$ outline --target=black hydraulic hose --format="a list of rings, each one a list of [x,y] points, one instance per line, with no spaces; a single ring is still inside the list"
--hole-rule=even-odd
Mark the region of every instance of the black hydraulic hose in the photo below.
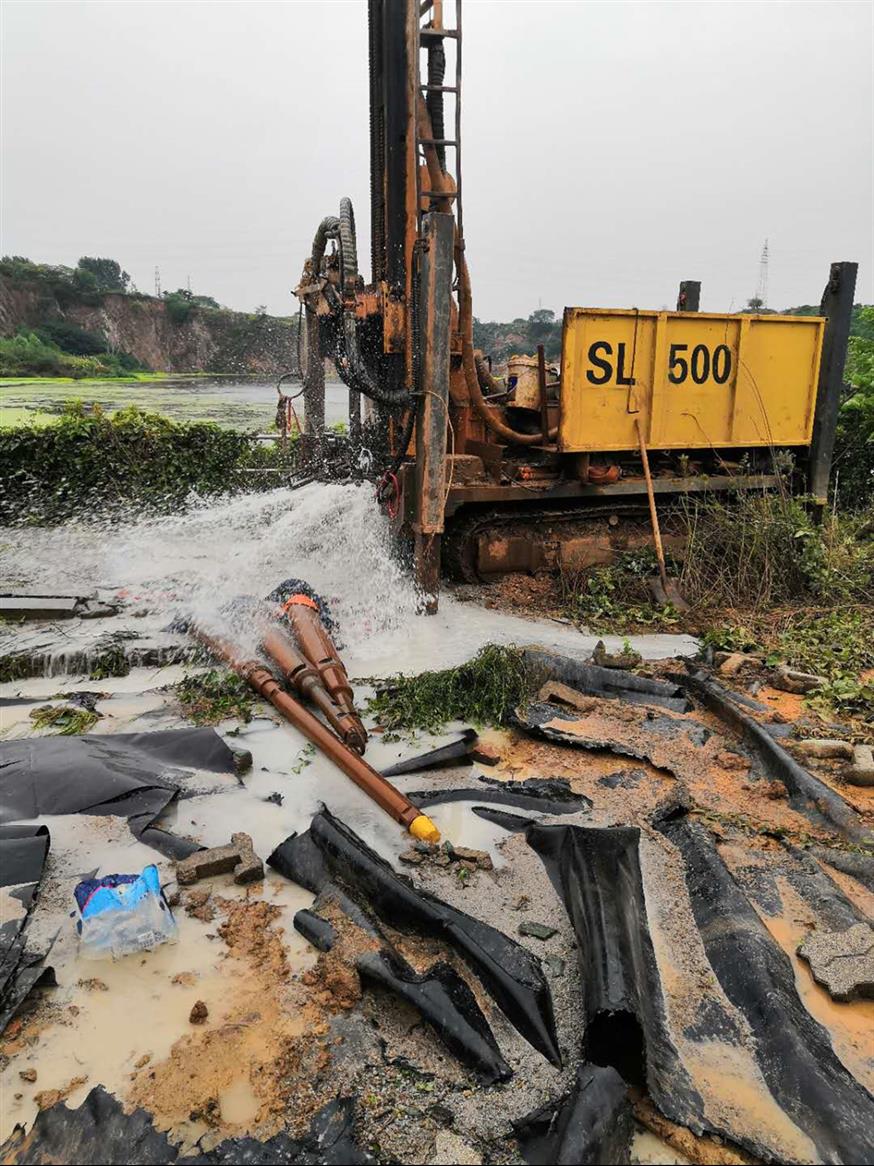
[[[426,105],[430,118],[434,138],[439,142],[445,138],[444,125],[444,105],[443,94],[438,87],[443,85],[446,67],[446,54],[441,42],[429,46],[427,60],[427,72],[428,88],[426,98]],[[442,171],[446,169],[445,146],[438,143],[435,147]]]
[[[366,396],[389,408],[401,406],[408,407],[418,395],[411,388],[388,389],[378,385],[372,380],[359,350],[355,314],[353,309],[344,311],[342,332],[338,339],[335,355],[335,363],[342,380],[349,388]]]
[[[312,279],[318,279],[328,239],[336,238],[339,232],[340,222],[337,216],[326,216],[318,226],[313,242],[312,251]]]

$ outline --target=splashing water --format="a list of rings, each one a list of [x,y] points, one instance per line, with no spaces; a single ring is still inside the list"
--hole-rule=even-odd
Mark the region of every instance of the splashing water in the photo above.
[[[38,592],[122,594],[133,605],[170,619],[183,615],[215,625],[215,614],[241,595],[263,597],[286,577],[302,577],[329,601],[342,629],[342,639],[351,647],[362,645],[369,637],[396,630],[412,620],[418,607],[414,585],[398,559],[387,523],[374,502],[372,490],[366,486],[313,483],[298,490],[281,489],[197,504],[178,514],[119,524],[84,521],[53,528],[25,528],[6,531],[0,561],[0,576],[9,584]],[[238,636],[243,632],[230,613],[225,621]]]

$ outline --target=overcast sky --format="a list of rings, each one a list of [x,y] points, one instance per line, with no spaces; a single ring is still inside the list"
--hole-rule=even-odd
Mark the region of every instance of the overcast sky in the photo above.
[[[681,277],[702,280],[702,309],[737,311],[756,290],[763,240],[770,240],[769,307],[818,301],[831,259],[859,260],[859,298],[874,302],[874,5],[866,2],[587,3],[570,0],[465,0],[463,143],[465,233],[478,317],[502,320],[564,305],[672,307]],[[165,290],[186,284],[234,308],[289,314],[297,304],[290,296],[317,223],[347,193],[358,209],[359,254],[369,257],[367,19],[365,0],[259,2],[2,2],[2,252],[71,265],[82,254],[115,256],[143,291],[153,291],[156,264]]]

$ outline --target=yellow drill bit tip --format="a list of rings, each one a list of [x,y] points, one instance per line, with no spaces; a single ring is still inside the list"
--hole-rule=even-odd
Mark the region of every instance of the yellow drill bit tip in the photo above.
[[[432,820],[424,814],[420,814],[411,822],[408,828],[410,834],[417,839],[432,844],[437,844],[440,840],[440,832]]]

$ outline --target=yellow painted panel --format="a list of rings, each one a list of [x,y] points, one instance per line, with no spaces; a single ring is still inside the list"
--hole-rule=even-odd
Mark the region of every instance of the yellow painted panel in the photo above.
[[[648,444],[658,449],[810,444],[825,320],[821,318],[768,315],[736,315],[567,308],[564,316],[559,444],[564,452],[637,449],[636,416],[641,418]]]

